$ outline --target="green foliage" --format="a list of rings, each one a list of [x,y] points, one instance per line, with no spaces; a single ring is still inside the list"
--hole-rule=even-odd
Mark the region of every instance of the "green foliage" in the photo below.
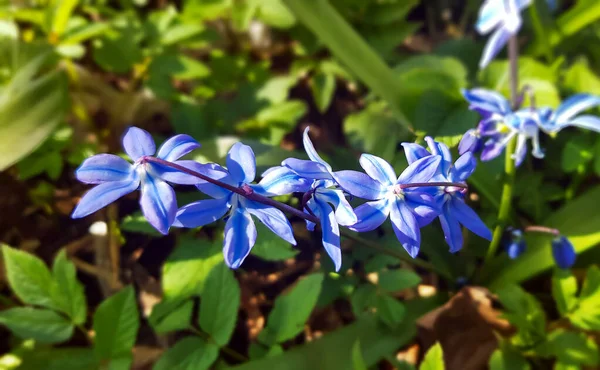
[[[600,330],[600,269],[596,266],[592,266],[587,270],[587,274],[580,293],[576,307],[573,310],[568,316],[570,321],[576,326],[585,330]]]
[[[219,348],[215,345],[207,342],[199,338],[193,337],[187,337],[179,341],[164,354],[160,358],[153,367],[153,370],[198,370],[209,369],[212,364],[217,358],[219,354]]]
[[[495,350],[492,354],[490,358],[489,364],[490,370],[530,370],[531,368],[530,364],[527,361],[518,351],[503,343],[502,342],[500,348]]]
[[[427,352],[424,359],[419,368],[419,370],[443,370],[445,369],[441,344],[438,342],[433,345]]]
[[[75,265],[67,259],[65,250],[63,248],[54,259],[52,273],[53,271],[53,281],[51,287],[51,294],[56,307],[62,312],[71,318],[73,324],[78,325],[84,324],[86,320],[87,306],[83,285],[77,279]]]
[[[560,269],[555,269],[552,279],[552,293],[558,312],[563,316],[570,312],[574,308],[577,303],[577,299],[576,296],[578,288],[576,279],[569,271]]]
[[[546,321],[545,314],[540,304],[535,297],[528,293],[518,286],[514,285],[508,285],[503,287],[496,292],[505,310],[503,314],[518,330],[518,334],[513,339],[514,343],[521,346],[528,346],[536,344],[545,339],[546,333]]]
[[[54,311],[47,309],[41,309],[30,307],[14,307],[0,312],[0,324],[4,325],[10,329],[14,334],[24,339],[31,338],[43,343],[58,343],[63,342],[69,339],[73,332],[73,326],[69,321],[59,314]]]

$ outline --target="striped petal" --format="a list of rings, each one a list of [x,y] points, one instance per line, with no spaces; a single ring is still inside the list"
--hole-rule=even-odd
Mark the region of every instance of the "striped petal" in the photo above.
[[[305,178],[299,175],[290,169],[282,166],[272,168],[267,172],[263,174],[263,177],[257,185],[252,186],[255,192],[265,196],[273,196],[289,194],[296,192],[305,192],[309,190],[313,181]]]
[[[165,235],[168,234],[169,229],[175,219],[177,211],[177,204],[174,190],[170,185],[160,179],[150,176],[146,176],[142,181],[140,203],[142,212],[150,224],[161,233]]]
[[[395,172],[389,163],[379,157],[369,154],[362,154],[359,161],[361,166],[369,176],[384,185],[392,185],[396,180],[396,176]]]
[[[326,203],[321,202],[317,199],[316,203],[318,208],[318,215],[321,221],[322,237],[322,242],[325,249],[334,264],[336,272],[340,270],[342,263],[342,255],[340,245],[340,235],[339,226],[336,220],[336,217],[332,208]]]
[[[445,241],[449,246],[452,253],[456,252],[462,248],[463,240],[462,232],[460,224],[456,218],[452,214],[450,207],[450,202],[446,202],[444,206],[443,211],[439,217],[444,235]]]
[[[200,227],[216,221],[223,217],[230,207],[228,200],[228,198],[221,198],[219,199],[211,199],[194,202],[180,208],[177,212],[175,221],[173,222],[173,226],[191,228]]]
[[[478,66],[482,69],[486,67],[507,43],[512,34],[510,31],[504,28],[498,28],[489,38],[486,44],[481,58]]]
[[[296,244],[291,225],[283,212],[279,209],[256,202],[245,199],[241,200],[242,205],[246,208],[247,212],[256,217],[274,233],[292,245],[296,245]]]
[[[142,129],[135,127],[129,127],[125,132],[122,139],[123,148],[130,158],[135,161],[144,156],[150,156],[155,154],[156,149],[154,141],[149,133]]]
[[[255,155],[252,148],[239,142],[234,144],[228,153],[226,160],[227,168],[233,179],[235,181],[239,183],[251,183],[256,178],[256,170]]]
[[[600,96],[597,96],[589,94],[576,94],[565,100],[556,110],[554,114],[553,121],[559,126],[571,120],[575,116],[589,109],[600,105]]]
[[[421,183],[426,183],[435,175],[439,172],[442,159],[439,155],[435,155],[422,158],[414,162],[405,169],[399,177],[396,183],[398,184]]]
[[[472,210],[463,200],[453,196],[449,203],[452,216],[468,229],[477,235],[485,239],[490,240],[492,239],[492,235],[491,231],[480,218],[475,211]]]
[[[242,208],[237,207],[233,209],[225,227],[225,232],[223,252],[225,261],[229,267],[234,269],[239,268],[250,252],[256,241],[257,231],[249,213]]]
[[[343,171],[338,171],[333,173],[334,180],[346,191],[350,194],[359,198],[371,200],[381,199],[384,195],[385,188],[378,182],[374,180],[364,173],[348,170]]]
[[[139,179],[136,178],[135,180],[108,182],[100,184],[91,189],[83,196],[71,215],[71,217],[75,219],[84,217],[104,207],[125,195],[135,191],[139,186]]]
[[[310,138],[308,134],[309,130],[308,126],[303,133],[303,144],[306,152],[310,159],[315,162],[322,164],[329,172],[332,171],[331,166],[321,158],[315,149]]]
[[[351,230],[359,232],[365,232],[373,230],[380,226],[387,218],[390,212],[389,201],[388,199],[381,199],[381,200],[364,203],[355,209],[355,213],[358,219],[357,223],[349,227]]]
[[[304,160],[293,158],[288,158],[282,162],[282,165],[290,169],[295,172],[299,175],[308,179],[330,179],[333,177],[326,166],[320,163],[308,160]]]
[[[349,203],[341,190],[327,189],[318,189],[315,195],[319,201],[332,204],[335,210],[336,219],[338,224],[345,226],[354,225],[358,220],[351,205]]]
[[[118,181],[126,181],[132,178],[133,174],[133,166],[128,162],[122,158],[112,154],[98,154],[85,160],[75,172],[77,179],[82,182],[90,184],[100,184],[105,182]]]
[[[420,230],[417,220],[405,202],[399,200],[392,202],[390,209],[390,221],[391,219],[393,229],[398,239],[404,248],[412,258],[416,257],[419,251],[421,239]]]
[[[190,136],[185,134],[180,134],[172,137],[163,143],[158,152],[157,157],[167,161],[175,161],[194,150],[200,147],[200,144],[194,139]]]

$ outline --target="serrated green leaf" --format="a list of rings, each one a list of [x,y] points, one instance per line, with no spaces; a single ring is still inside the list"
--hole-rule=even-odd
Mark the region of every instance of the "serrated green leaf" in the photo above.
[[[186,329],[190,327],[192,314],[194,303],[192,300],[180,301],[171,300],[167,299],[163,299],[162,301],[155,305],[149,318],[149,322],[156,333],[161,334],[173,331]]]
[[[127,360],[131,355],[131,351],[135,343],[139,326],[140,325],[135,295],[135,292],[132,286],[128,286],[102,302],[98,307],[94,315],[93,323],[93,327],[96,334],[95,341],[95,351],[99,359],[106,360],[116,360],[119,367],[123,367]]]
[[[16,335],[21,338],[26,339],[30,338],[43,343],[58,343],[66,341],[72,336],[73,330],[73,325],[66,319],[62,316],[51,310],[28,307],[16,307],[0,311],[0,324],[6,326]]]
[[[21,301],[28,304],[43,306],[54,309],[57,308],[51,294],[52,277],[49,270],[42,260],[28,253],[3,245],[2,248],[7,277],[11,288]]]
[[[445,368],[442,349],[441,345],[438,341],[428,350],[422,362],[419,367],[419,370],[444,370]]]
[[[56,306],[64,313],[67,314],[75,325],[85,324],[87,311],[87,304],[84,292],[84,287],[77,279],[76,269],[73,263],[67,259],[65,250],[63,249],[56,255],[53,265],[53,276],[54,280],[51,287],[52,296]]]
[[[219,352],[219,348],[215,345],[207,342],[202,339],[194,337],[188,337],[179,341],[164,354],[160,358],[153,367],[153,370],[202,370],[209,369],[213,362],[218,358]]]
[[[222,245],[221,241],[210,242],[204,239],[200,239],[182,238],[163,266],[162,273],[162,286],[165,298],[179,299],[180,300],[190,297],[202,294],[205,284],[206,277],[215,266],[223,262]]]
[[[380,288],[388,292],[397,292],[409,288],[417,286],[421,281],[420,276],[413,271],[401,269],[393,270],[384,271],[379,274],[378,284]]]
[[[573,276],[569,270],[556,269],[552,277],[552,294],[558,311],[563,317],[574,308],[577,303],[577,298],[576,296],[578,287],[576,278]]]
[[[334,96],[336,84],[336,80],[334,75],[330,74],[326,74],[319,71],[312,77],[310,86],[311,88],[314,101],[319,111],[323,113],[328,109]]]
[[[304,278],[286,294],[280,295],[275,301],[274,307],[269,316],[266,328],[259,334],[259,340],[266,345],[271,345],[291,339],[297,335],[303,330],[305,322],[309,317],[316,304],[321,288],[324,277],[324,274],[313,274]]]
[[[385,295],[381,295],[377,297],[376,311],[378,318],[386,325],[391,328],[397,328],[401,324],[404,319],[406,312],[404,305],[396,299],[392,297]]]
[[[568,316],[573,325],[586,330],[600,330],[600,269],[595,265],[588,268],[585,281],[584,281],[579,299],[579,303],[574,311],[570,314]]]
[[[224,346],[228,343],[231,336],[237,320],[240,303],[240,289],[237,281],[232,271],[224,264],[219,264],[212,269],[206,280],[206,285],[202,297],[199,316],[199,324],[202,329],[211,336],[214,341],[220,346]]]
[[[501,348],[495,350],[490,358],[489,364],[490,370],[529,370],[532,368],[527,361],[520,353],[513,349],[509,348],[505,348],[501,347]]]

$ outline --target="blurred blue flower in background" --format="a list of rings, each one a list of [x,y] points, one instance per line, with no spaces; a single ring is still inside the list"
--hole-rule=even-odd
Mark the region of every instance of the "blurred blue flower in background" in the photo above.
[[[511,229],[510,232],[509,240],[507,244],[506,249],[508,255],[510,259],[516,259],[524,253],[526,249],[526,243],[521,230],[517,229]]]
[[[557,266],[563,269],[567,269],[571,268],[574,264],[576,259],[576,252],[574,247],[572,243],[564,236],[556,237],[552,242],[552,254],[554,259]]]
[[[540,126],[542,130],[550,134],[556,133],[566,127],[572,126],[591,130],[596,132],[600,132],[600,118],[592,115],[578,115],[582,112],[594,107],[600,106],[600,96],[588,94],[577,94],[570,97],[560,104],[556,111],[549,108],[539,108]]]
[[[475,27],[478,32],[483,35],[493,32],[487,42],[479,63],[479,68],[485,68],[507,43],[509,38],[517,34],[522,25],[522,21],[520,11],[531,4],[532,0],[485,0],[480,9],[478,19]]]
[[[126,130],[122,140],[124,150],[133,161],[133,165],[120,157],[112,154],[99,154],[86,159],[76,171],[76,176],[79,181],[90,184],[98,184],[86,193],[72,213],[72,218],[79,218],[84,217],[104,207],[125,195],[134,191],[141,187],[141,193],[140,204],[143,214],[151,225],[163,234],[167,234],[177,212],[177,204],[174,191],[167,181],[176,184],[196,184],[201,180],[172,168],[145,161],[145,157],[154,155],[156,151],[155,144],[150,134],[145,130],[135,127],[131,127]],[[191,136],[181,134],[168,139],[161,147],[158,152],[157,157],[189,168],[199,169],[204,166],[192,161],[178,161],[178,159],[200,146]]]

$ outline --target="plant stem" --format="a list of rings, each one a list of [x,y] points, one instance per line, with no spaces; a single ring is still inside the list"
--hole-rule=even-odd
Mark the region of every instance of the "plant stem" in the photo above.
[[[494,230],[492,239],[484,261],[484,268],[495,255],[500,244],[503,232],[510,215],[516,167],[513,156],[516,145],[516,138],[512,138],[505,149],[504,182],[499,210],[497,224]],[[508,48],[510,64],[510,85],[511,101],[513,105],[513,109],[515,109],[519,99],[518,94],[518,44],[516,36],[512,36],[509,41]]]
[[[532,225],[534,226],[528,226],[524,228],[525,233],[526,232],[533,232],[549,234],[556,236],[560,236],[560,232],[558,229],[542,226]]]
[[[411,258],[408,254],[381,246],[379,243],[368,240],[361,237],[352,232],[342,228],[340,231],[342,235],[366,247],[380,252],[396,258],[400,260],[424,269],[433,272],[450,280],[452,276],[445,272],[436,268],[433,264],[423,260],[415,258]]]

